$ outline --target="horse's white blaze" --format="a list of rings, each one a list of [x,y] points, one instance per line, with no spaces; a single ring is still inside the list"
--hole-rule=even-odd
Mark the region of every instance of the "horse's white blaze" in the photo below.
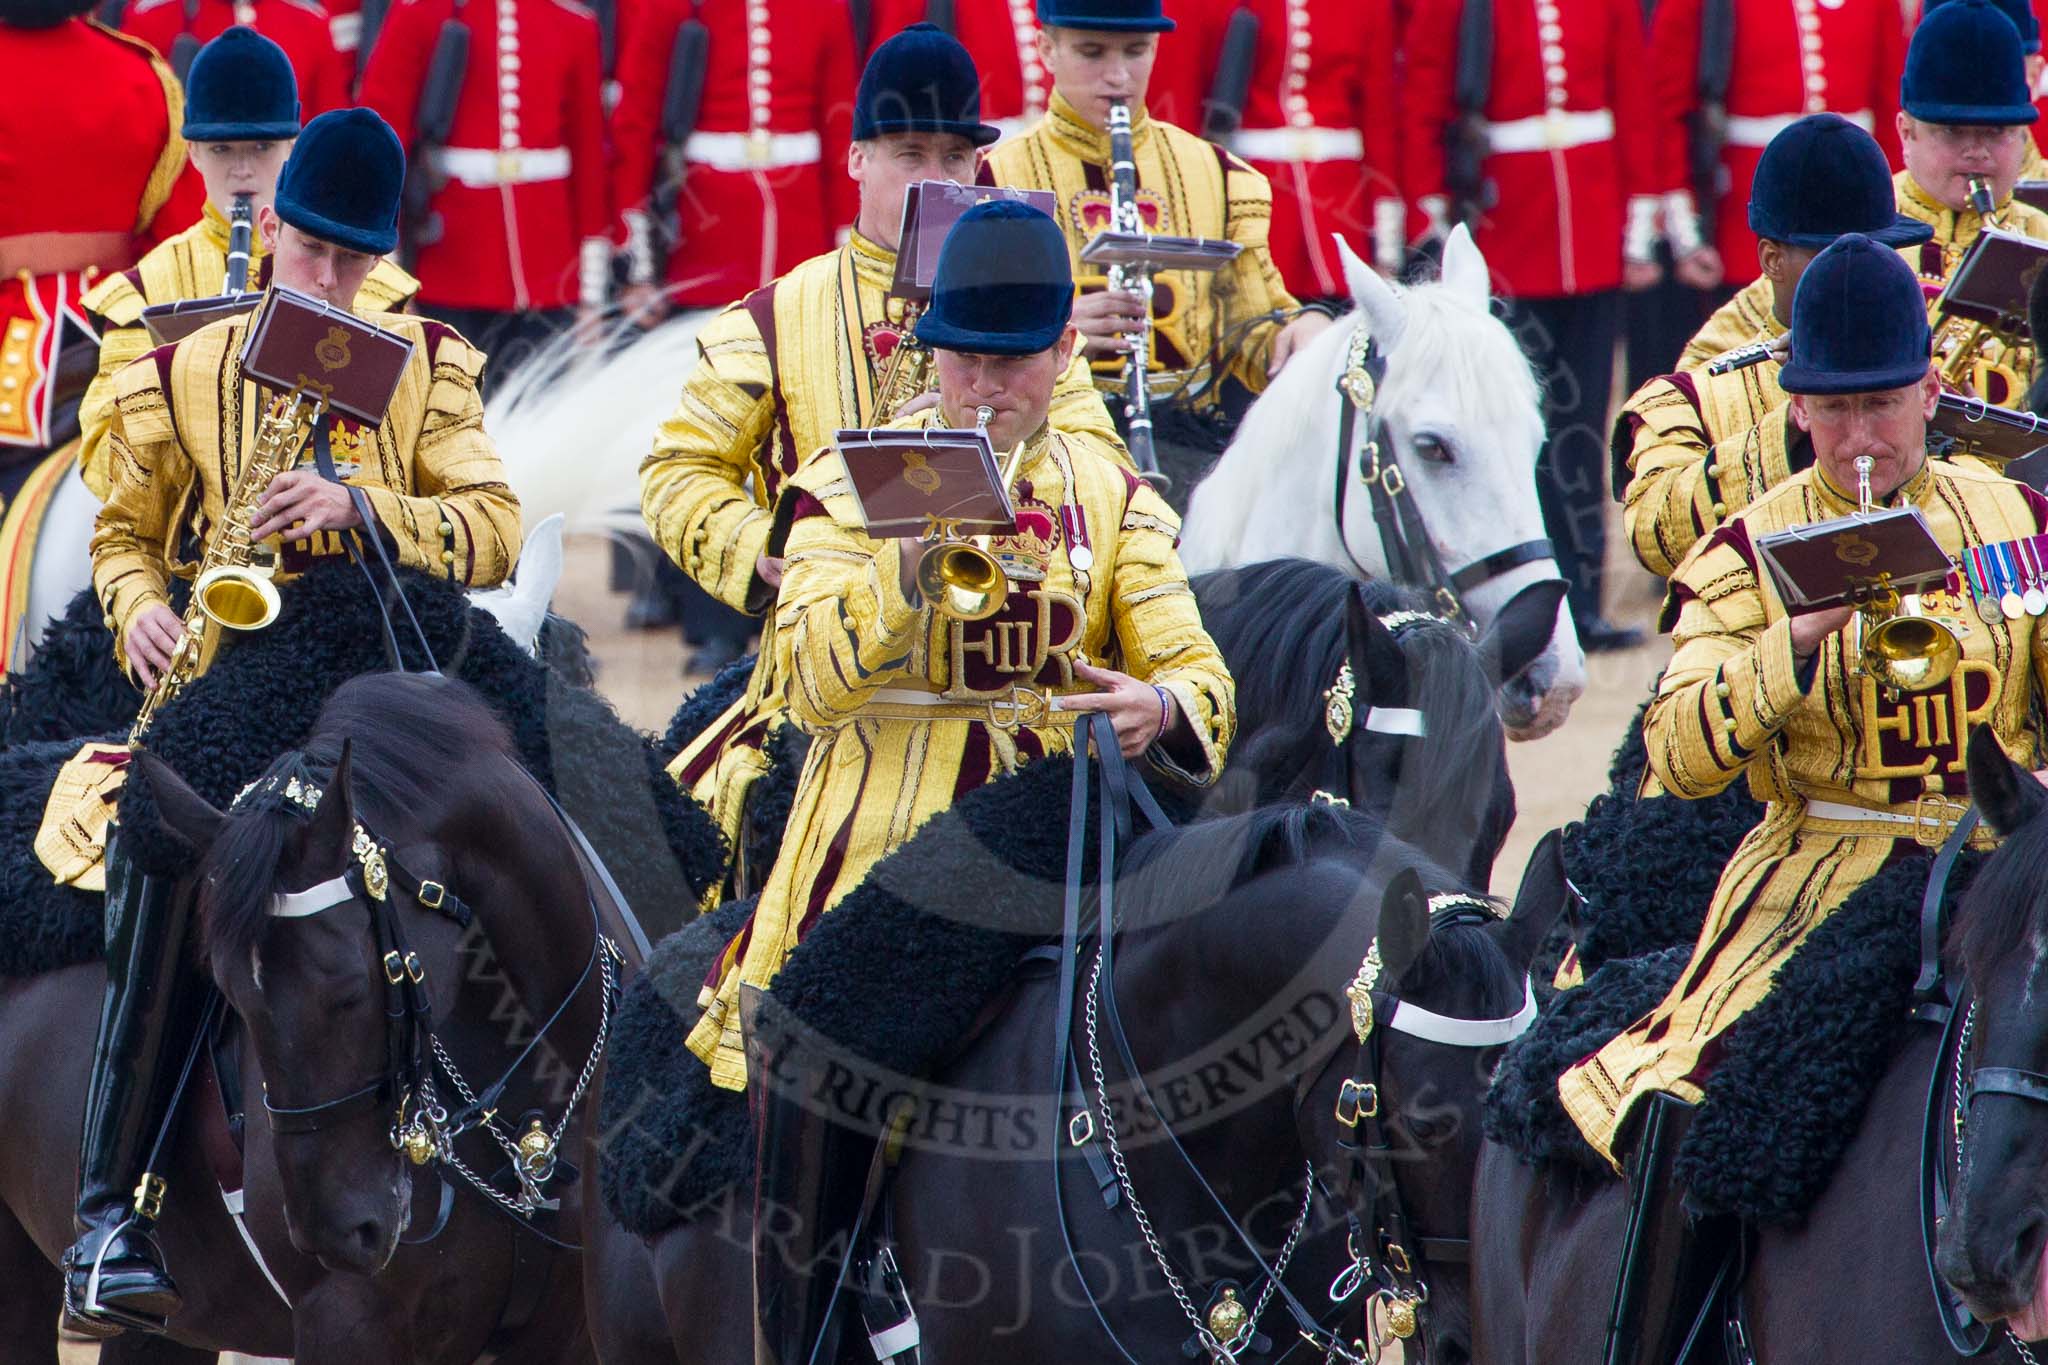
[[[1384,447],[1398,461],[1446,570],[1454,572],[1495,552],[1546,535],[1535,489],[1535,461],[1543,439],[1540,393],[1527,361],[1508,329],[1488,311],[1487,269],[1482,255],[1461,227],[1446,241],[1443,279],[1405,289],[1385,281],[1338,239],[1356,310],[1295,357],[1247,414],[1234,443],[1192,496],[1180,553],[1192,573],[1285,556],[1300,556],[1381,577],[1390,573],[1366,492],[1356,480],[1356,452],[1347,456],[1347,492],[1341,540],[1333,509],[1340,379],[1351,334],[1362,326],[1388,358],[1385,379],[1375,403]],[[1567,611],[1562,606],[1548,649],[1501,696],[1510,735],[1532,739],[1560,726],[1585,685],[1584,660]],[[1522,588],[1559,573],[1548,559],[1519,567],[1465,593],[1466,606],[1483,629]],[[1448,458],[1424,458],[1416,438],[1428,437]]]

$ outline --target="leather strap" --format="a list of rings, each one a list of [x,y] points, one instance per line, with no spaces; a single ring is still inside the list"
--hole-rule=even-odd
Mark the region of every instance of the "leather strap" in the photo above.
[[[1941,955],[1946,918],[1942,910],[1946,886],[1958,858],[1982,819],[1978,808],[1972,805],[1957,822],[1935,857],[1922,900],[1920,923],[1920,964],[1912,995],[1914,1016],[1931,1023],[1946,1024],[1954,1004],[1954,995],[1945,977]]]

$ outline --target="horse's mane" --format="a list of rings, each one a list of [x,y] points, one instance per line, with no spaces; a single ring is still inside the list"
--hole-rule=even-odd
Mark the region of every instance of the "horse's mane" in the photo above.
[[[1981,989],[2001,962],[2024,943],[2040,941],[2048,928],[2041,923],[2048,900],[2041,895],[2041,868],[2048,863],[2048,815],[2029,820],[2004,838],[1996,850],[1982,860],[1961,900],[1952,939],[1968,976]]]
[[[282,754],[244,800],[230,809],[200,867],[202,933],[207,952],[242,956],[259,939],[268,921],[278,868],[294,831],[311,817],[303,807],[264,790],[272,777],[298,777],[322,785],[331,777],[346,740],[350,756],[350,791],[358,821],[369,827],[396,829],[446,805],[450,776],[479,757],[500,756],[517,761],[509,732],[477,691],[462,681],[439,675],[383,673],[355,678],[339,686],[322,709],[303,748]]]
[[[1359,580],[1331,567],[1300,559],[1279,559],[1199,575],[1192,583],[1206,628],[1232,666],[1240,714],[1284,718],[1267,743],[1287,743],[1281,735],[1321,729],[1325,692],[1347,652],[1347,594],[1356,593],[1370,613],[1432,612],[1432,602],[1419,591],[1381,580]],[[1402,770],[1395,824],[1404,837],[1450,828],[1464,834],[1471,818],[1471,780],[1482,773],[1490,795],[1505,764],[1492,683],[1464,633],[1448,622],[1431,619],[1408,623],[1396,637],[1410,670],[1410,701],[1429,715],[1427,734],[1411,750]],[[1257,765],[1260,736],[1247,733],[1236,740],[1236,761]]]

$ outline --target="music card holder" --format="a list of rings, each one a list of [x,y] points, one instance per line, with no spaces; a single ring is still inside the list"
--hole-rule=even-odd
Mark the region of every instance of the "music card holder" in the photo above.
[[[261,302],[263,294],[253,292],[176,301],[148,306],[141,314],[141,320],[155,347],[172,345],[211,323],[250,312]]]
[[[1026,203],[1055,218],[1058,199],[1053,191],[961,184],[951,181],[929,180],[912,183],[905,188],[903,223],[890,295],[920,304],[929,302],[941,247],[952,226],[975,204],[992,200],[1008,200]]]
[[[1996,228],[1985,228],[1963,256],[1939,297],[1938,310],[1945,316],[1959,317],[2023,341],[2029,336],[2028,295],[2035,278],[2048,266],[2048,243]]]
[[[2021,459],[2048,445],[2048,419],[2031,413],[1989,405],[1983,400],[1945,391],[1940,396],[1931,426],[1930,450],[1942,443],[1937,453],[1947,457],[1967,455],[2003,463]]]
[[[985,432],[968,429],[912,429],[880,428],[839,430],[835,437],[866,535],[878,539],[933,536],[945,528],[958,535],[1005,534],[1016,531],[1015,511],[1002,484],[996,456]]]
[[[1754,544],[1788,610],[1794,615],[1860,602],[1882,585],[1907,595],[1945,583],[1953,567],[1918,508],[1909,506],[1839,517],[1758,537]]]
[[[1151,272],[1170,270],[1213,272],[1230,265],[1242,251],[1242,244],[1225,240],[1104,230],[1092,237],[1079,254],[1082,262],[1107,270],[1113,267]]]
[[[244,376],[284,393],[299,390],[323,400],[329,410],[372,427],[380,425],[415,346],[409,339],[377,327],[322,300],[274,285],[264,297],[239,358]]]
[[[2013,198],[2039,210],[2048,211],[2048,180],[2020,180],[2014,185]]]

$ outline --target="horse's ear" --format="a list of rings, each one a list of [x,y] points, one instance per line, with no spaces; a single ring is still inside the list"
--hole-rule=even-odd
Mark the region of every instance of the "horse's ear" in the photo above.
[[[1967,768],[1970,791],[1989,825],[2002,836],[2010,836],[2038,816],[2048,799],[2048,791],[2032,773],[2011,761],[1989,726],[1979,726],[1970,736],[1967,752]]]
[[[1532,852],[1509,917],[1494,927],[1495,940],[1516,970],[1526,972],[1543,944],[1561,920],[1569,921],[1578,901],[1569,881],[1562,853],[1562,831],[1554,829],[1543,836]]]
[[[1460,223],[1451,230],[1444,242],[1441,273],[1442,280],[1454,293],[1482,311],[1490,308],[1491,288],[1488,265],[1465,224]]]
[[[209,850],[224,820],[223,814],[188,784],[165,762],[147,749],[138,749],[131,760],[136,773],[149,787],[164,826],[197,853],[203,854]]]
[[[1557,629],[1558,610],[1567,590],[1563,579],[1544,579],[1523,588],[1506,605],[1477,643],[1489,677],[1500,687],[1515,678],[1544,653]]]
[[[1396,983],[1429,947],[1430,931],[1428,898],[1419,875],[1413,867],[1403,867],[1385,888],[1376,936],[1387,983]]]
[[[355,822],[350,791],[352,741],[344,739],[338,760],[305,833],[305,848],[317,850],[348,847],[353,836]]]
[[[1355,253],[1340,234],[1335,239],[1347,286],[1356,306],[1366,317],[1370,336],[1376,340],[1383,354],[1390,351],[1398,344],[1405,320],[1405,308],[1396,289]]]

